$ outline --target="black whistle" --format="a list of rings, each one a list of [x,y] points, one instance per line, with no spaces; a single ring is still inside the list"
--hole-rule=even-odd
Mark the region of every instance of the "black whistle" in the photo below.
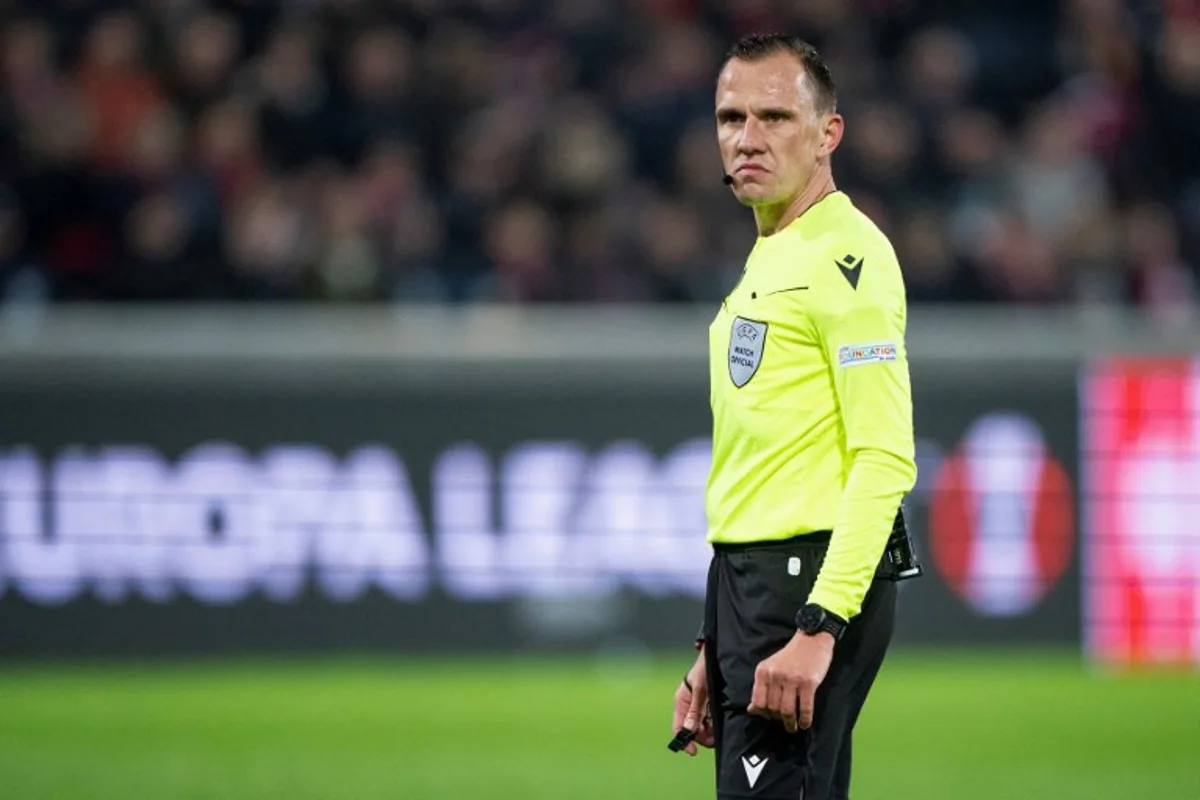
[[[668,745],[669,750],[673,752],[681,752],[688,744],[694,740],[696,736],[696,732],[685,728],[678,731],[675,737]]]

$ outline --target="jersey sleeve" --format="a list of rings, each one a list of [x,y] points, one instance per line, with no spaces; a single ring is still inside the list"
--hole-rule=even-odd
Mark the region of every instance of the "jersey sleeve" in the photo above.
[[[858,614],[877,567],[903,497],[913,488],[916,478],[910,375],[905,344],[906,310],[904,283],[892,246],[882,237],[879,243],[830,265],[831,273],[821,287],[820,302],[812,316],[827,359],[842,424],[849,467],[828,552],[808,600],[848,620]]]

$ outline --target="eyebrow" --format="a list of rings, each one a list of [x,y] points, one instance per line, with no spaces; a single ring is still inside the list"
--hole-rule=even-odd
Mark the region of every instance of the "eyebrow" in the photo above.
[[[796,112],[791,108],[780,106],[769,106],[758,109],[755,115],[760,117],[771,115],[775,115],[787,118],[792,118],[796,116]],[[717,108],[715,113],[718,120],[728,119],[731,116],[746,116],[747,111],[740,107],[723,106]]]

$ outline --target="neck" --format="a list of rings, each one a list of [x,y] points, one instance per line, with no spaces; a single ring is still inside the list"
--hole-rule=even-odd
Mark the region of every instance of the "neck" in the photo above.
[[[788,202],[754,207],[754,214],[758,235],[764,237],[769,236],[785,228],[828,194],[836,190],[831,168],[827,164],[816,171],[804,189]]]

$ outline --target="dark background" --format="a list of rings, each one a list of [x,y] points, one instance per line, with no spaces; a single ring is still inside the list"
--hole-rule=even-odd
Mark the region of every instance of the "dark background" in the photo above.
[[[392,448],[403,461],[429,532],[431,467],[439,453],[455,443],[474,442],[495,461],[521,442],[571,440],[593,452],[618,440],[637,440],[660,456],[687,440],[708,435],[707,386],[675,378],[624,386],[601,379],[575,380],[531,369],[528,380],[419,381],[369,365],[340,368],[333,377],[309,365],[282,380],[279,375],[213,380],[200,371],[159,369],[155,380],[98,363],[87,377],[44,369],[0,388],[0,455],[19,445],[32,446],[45,463],[68,448],[137,443],[157,449],[170,463],[201,442],[226,441],[242,447],[252,457],[270,445],[316,443],[338,457],[368,442]],[[450,596],[433,576],[430,591],[418,601],[401,601],[373,589],[350,603],[327,600],[311,581],[297,599],[282,604],[256,594],[228,607],[206,605],[180,593],[167,603],[150,602],[133,593],[121,602],[102,601],[88,591],[67,604],[51,607],[29,602],[11,585],[0,597],[0,653],[7,656],[357,650],[402,652],[527,650],[632,649],[687,646],[700,615],[700,600],[693,596],[653,597],[630,587],[598,597],[510,598],[492,602],[466,602]],[[901,643],[1078,643],[1080,636],[1080,593],[1077,543],[1067,572],[1030,611],[1012,618],[980,616],[951,589],[930,558],[927,537],[927,494],[941,457],[953,450],[970,424],[984,414],[1008,410],[1035,420],[1050,450],[1078,484],[1076,375],[1074,369],[1006,364],[967,368],[934,362],[914,368],[914,396],[922,475],[906,509],[927,576],[902,586]],[[7,533],[0,527],[0,571]],[[477,391],[479,381],[493,384],[487,392]]]

